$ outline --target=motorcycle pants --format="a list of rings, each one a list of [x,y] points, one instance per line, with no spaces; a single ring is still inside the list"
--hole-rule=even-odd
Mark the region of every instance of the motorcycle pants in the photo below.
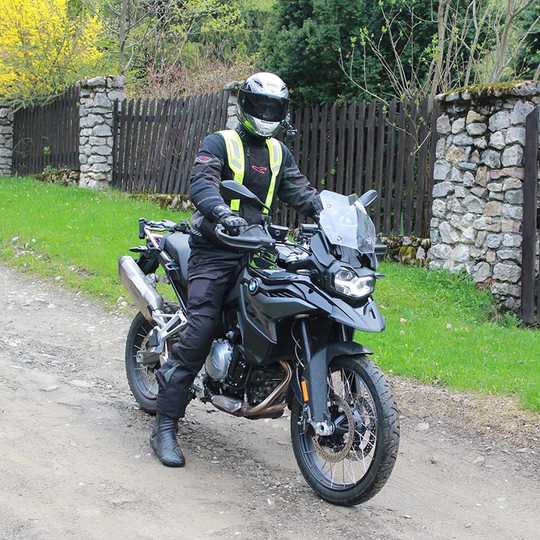
[[[157,408],[159,413],[174,418],[183,417],[190,398],[190,386],[204,363],[209,352],[212,342],[222,331],[222,313],[225,297],[234,286],[239,274],[246,263],[245,257],[237,253],[215,249],[195,248],[191,253],[188,265],[188,288],[187,321],[180,334],[179,339],[172,347],[170,359],[157,370],[158,390]]]

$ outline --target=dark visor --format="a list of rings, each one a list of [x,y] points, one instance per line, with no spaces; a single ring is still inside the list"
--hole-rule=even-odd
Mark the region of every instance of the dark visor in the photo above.
[[[280,122],[285,119],[287,112],[288,104],[288,100],[284,98],[273,97],[247,92],[241,90],[239,96],[240,104],[246,114],[248,114],[258,119],[271,122]]]

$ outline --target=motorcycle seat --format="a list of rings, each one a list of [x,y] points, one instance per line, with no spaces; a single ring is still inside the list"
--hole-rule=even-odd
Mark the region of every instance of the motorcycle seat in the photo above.
[[[163,238],[163,250],[178,264],[180,271],[180,277],[181,285],[187,288],[188,280],[188,262],[191,250],[189,244],[189,234],[177,232]],[[241,277],[240,273],[235,284],[230,290],[225,298],[224,305],[230,308],[236,305],[238,301]]]
[[[180,268],[180,278],[182,286],[187,287],[188,271],[188,260],[190,255],[189,234],[185,234],[180,232],[176,232],[165,237],[163,243],[163,248],[168,255],[173,258]]]

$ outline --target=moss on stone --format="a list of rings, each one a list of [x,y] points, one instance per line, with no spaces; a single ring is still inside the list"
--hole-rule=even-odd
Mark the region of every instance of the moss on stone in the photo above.
[[[487,83],[471,85],[451,90],[442,95],[447,96],[453,94],[466,92],[475,97],[492,96],[495,92],[508,91],[513,89],[520,84],[531,81],[519,80],[513,80],[511,81],[507,81],[492,83]]]
[[[453,89],[445,93],[439,94],[436,98],[438,101],[447,102],[469,101],[475,99],[499,98],[507,96],[520,97],[531,96],[540,94],[540,84],[538,81],[526,80],[513,80],[493,83],[477,84],[459,88]]]

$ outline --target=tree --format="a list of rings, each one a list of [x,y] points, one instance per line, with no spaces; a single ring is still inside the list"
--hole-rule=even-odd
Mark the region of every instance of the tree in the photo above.
[[[60,91],[70,84],[87,75],[95,75],[103,56],[95,43],[102,27],[96,17],[88,16],[83,13],[75,14],[69,12],[67,0],[0,0],[0,91],[0,98],[21,103],[28,103]]]
[[[528,20],[522,17],[533,4],[535,0],[439,0],[436,10],[425,9],[415,1],[405,0],[395,0],[387,4],[379,1],[378,8],[384,21],[378,29],[363,28],[358,39],[359,47],[353,49],[345,63],[340,56],[341,67],[353,86],[370,93],[376,98],[384,101],[389,97],[412,99],[433,98],[437,93],[472,84],[494,83],[519,77],[522,71],[519,67],[519,54],[527,40],[533,36],[540,20],[537,14],[529,15]],[[377,59],[388,82],[387,92],[374,92],[366,82],[366,69],[361,77],[356,76],[351,66],[356,62],[356,57]],[[431,39],[426,43],[426,29],[431,32]]]
[[[478,83],[491,83],[521,77],[524,72],[531,76],[538,67],[538,0],[352,0],[279,0],[264,39],[261,57],[266,68],[278,72],[295,90],[294,100],[301,102],[321,102],[352,98],[377,99],[387,102],[393,99],[420,99],[461,86]]]
[[[408,5],[409,9],[419,13],[428,14],[432,8],[432,0],[380,0],[376,2],[369,0],[298,0],[291,2],[280,0],[275,7],[275,14],[266,33],[261,57],[267,68],[279,72],[295,90],[294,100],[306,102],[325,102],[355,98],[373,99],[374,95],[393,96],[395,92],[387,80],[386,64],[394,61],[394,44],[384,29],[386,25],[385,13],[398,4]],[[420,77],[427,69],[425,63],[416,64],[417,60],[430,45],[435,27],[427,17],[414,21],[415,42],[408,40],[406,32],[402,35],[399,51],[405,73],[410,77],[413,66],[418,67]],[[365,43],[365,36],[376,36],[380,58],[373,54],[360,54],[360,50]],[[405,22],[410,12],[402,6],[393,12]]]
[[[221,76],[228,78],[229,71],[245,65],[244,56],[250,36],[242,15],[241,7],[253,12],[253,6],[246,0],[127,0],[101,0],[101,5],[87,0],[89,8],[93,7],[103,18],[106,34],[110,41],[109,52],[115,58],[120,72],[129,77],[131,91],[155,97],[173,97],[187,93],[211,91],[222,85]]]
[[[351,49],[351,39],[365,23],[364,0],[297,0],[293,2],[279,0],[274,7],[274,14],[270,22],[262,44],[261,59],[263,67],[280,75],[293,88],[293,97],[296,102],[326,102],[360,93],[353,88],[340,68],[337,59],[341,50],[345,56]]]
[[[97,2],[93,0],[84,0],[84,9],[93,12],[95,16],[100,18],[104,27],[104,33],[109,40],[108,50],[119,73],[125,75],[137,57],[139,51],[147,45],[147,40],[151,39],[161,26],[166,23],[170,9],[168,3],[161,0],[101,0]]]
[[[433,8],[431,0],[382,0],[370,4],[368,22],[351,37],[351,46],[347,51],[339,50],[339,64],[349,83],[370,99],[378,99],[385,101],[396,98],[412,99],[422,94],[429,72],[438,65],[432,61],[434,55],[433,44],[438,29],[435,19],[431,16]]]
[[[539,19],[540,11],[537,2],[531,2],[522,9],[521,13],[517,17],[517,22],[515,26],[516,32],[522,39],[519,47],[517,50],[516,73],[519,78],[528,79],[540,79],[540,24]]]

